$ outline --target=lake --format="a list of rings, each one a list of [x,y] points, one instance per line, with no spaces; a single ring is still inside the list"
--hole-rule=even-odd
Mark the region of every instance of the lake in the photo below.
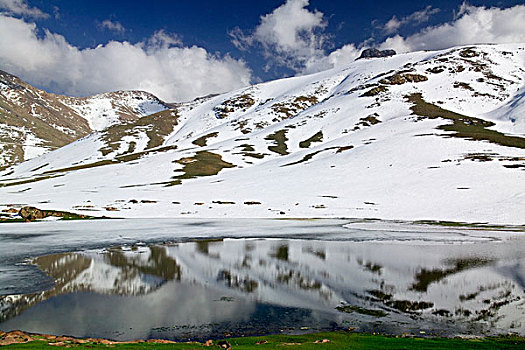
[[[476,335],[517,333],[525,336],[525,238],[521,227],[504,230],[452,227],[366,220],[216,220],[135,219],[68,222],[48,222],[0,225],[0,330],[17,329],[32,332],[123,340],[157,338],[180,340],[201,340],[231,336],[350,329],[367,332],[404,333],[448,336],[461,334]]]

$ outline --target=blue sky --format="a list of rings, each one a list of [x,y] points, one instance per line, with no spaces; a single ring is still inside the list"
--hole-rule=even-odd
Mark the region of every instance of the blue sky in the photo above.
[[[0,69],[11,72],[40,87],[60,93],[84,95],[117,89],[147,89],[169,100],[184,100],[208,93],[225,91],[250,83],[322,70],[351,62],[364,46],[391,47],[402,52],[423,49],[440,49],[456,45],[484,42],[502,42],[525,41],[525,8],[522,1],[433,1],[429,2],[399,1],[320,1],[316,0],[216,1],[188,1],[8,0],[0,0]],[[125,77],[134,74],[139,77]]]

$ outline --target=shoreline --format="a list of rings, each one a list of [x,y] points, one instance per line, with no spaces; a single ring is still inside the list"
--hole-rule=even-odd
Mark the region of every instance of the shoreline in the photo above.
[[[182,342],[160,339],[155,339],[124,341],[116,341],[100,338],[82,338],[25,332],[18,330],[7,332],[0,331],[0,346],[19,349],[50,349],[58,347],[77,348],[126,348],[155,349],[159,348],[174,349],[198,349],[202,348],[241,349],[247,349],[262,348],[267,349],[295,347],[310,349],[315,349],[321,347],[325,349],[339,349],[343,347],[349,347],[367,349],[389,349],[393,348],[416,349],[422,348],[435,349],[493,349],[497,348],[518,349],[525,347],[525,337],[513,335],[499,336],[474,336],[436,337],[423,334],[418,335],[408,334],[397,336],[374,333],[370,334],[353,332],[352,327],[345,331],[341,331],[314,333],[307,333],[299,335],[272,335],[217,339],[200,342],[192,341]]]

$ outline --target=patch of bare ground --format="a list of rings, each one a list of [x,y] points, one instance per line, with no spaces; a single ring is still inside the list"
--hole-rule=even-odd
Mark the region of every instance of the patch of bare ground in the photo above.
[[[317,97],[313,95],[306,96],[299,96],[290,101],[284,102],[280,102],[276,103],[271,106],[273,112],[280,116],[281,120],[287,119],[292,117],[296,115],[300,112],[318,103],[319,102]]]
[[[268,146],[268,150],[275,153],[282,155],[286,155],[288,154],[286,142],[288,139],[286,136],[287,130],[283,129],[269,135],[264,139],[274,141],[275,144],[271,146]]]
[[[452,122],[438,127],[438,129],[451,132],[441,136],[450,137],[455,137],[478,141],[485,141],[503,146],[525,149],[525,138],[514,136],[509,136],[494,130],[487,129],[494,126],[494,123],[479,118],[471,117],[450,111],[424,101],[421,93],[415,93],[404,97],[413,104],[410,108],[414,114],[424,118],[431,118],[429,119],[442,118]]]
[[[214,108],[215,114],[218,119],[223,119],[229,116],[230,114],[238,111],[245,112],[251,107],[255,104],[255,100],[253,98],[250,94],[243,94],[238,96],[237,96],[225,101],[219,105]]]
[[[218,136],[218,132],[213,132],[208,134],[207,134],[200,137],[193,141],[192,143],[201,147],[203,147],[207,145],[207,140],[210,138],[214,138]]]
[[[176,160],[175,162],[183,165],[183,169],[177,170],[184,174],[172,177],[173,181],[165,184],[169,186],[181,184],[181,180],[207,176],[217,175],[220,171],[226,168],[232,168],[236,165],[223,161],[221,155],[206,151],[200,151],[191,157],[186,157]]]
[[[322,142],[323,138],[323,134],[322,131],[320,131],[318,132],[309,138],[305,140],[300,142],[299,145],[300,148],[309,148],[311,144],[311,143],[318,142]]]
[[[124,137],[137,135],[141,132],[145,132],[149,140],[145,150],[161,146],[166,138],[173,130],[178,123],[179,115],[177,109],[170,109],[149,115],[128,123],[111,126],[102,133],[101,138],[106,146],[99,150],[104,156],[118,150]],[[134,152],[136,144],[131,141],[128,148],[123,154],[129,154]]]

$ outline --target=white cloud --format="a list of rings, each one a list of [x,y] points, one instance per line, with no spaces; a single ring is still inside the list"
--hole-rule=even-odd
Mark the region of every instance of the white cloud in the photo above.
[[[235,28],[230,34],[232,41],[239,49],[244,50],[259,43],[262,47],[266,58],[273,62],[296,70],[301,69],[308,60],[316,56],[320,57],[324,56],[323,46],[327,37],[323,32],[326,25],[322,13],[316,10],[311,11],[306,8],[309,4],[309,0],[288,0],[272,12],[261,17],[259,24],[251,34],[244,34],[239,28]]]
[[[421,23],[426,22],[429,20],[430,16],[440,12],[440,8],[432,8],[432,6],[428,5],[425,9],[418,11],[417,11],[406,17],[404,19],[405,22],[408,23],[420,24]]]
[[[408,24],[417,25],[428,21],[431,15],[438,13],[441,10],[437,8],[433,8],[429,5],[422,10],[416,11],[411,14],[400,19],[394,16],[384,25],[383,29],[387,34],[391,34],[396,32],[402,26]]]
[[[238,27],[236,27],[227,33],[230,36],[231,40],[235,47],[242,51],[246,51],[250,48],[249,47],[253,45],[254,41],[253,36],[247,35]]]
[[[385,25],[383,29],[385,32],[390,34],[395,32],[401,27],[402,23],[400,20],[398,20],[396,16],[393,16]]]
[[[396,36],[390,37],[381,44],[379,48],[392,48],[399,52],[405,52],[428,49],[435,50],[461,45],[484,43],[498,43],[525,42],[525,5],[517,5],[507,9],[479,7],[471,6],[464,3],[453,21],[436,26],[428,27],[417,33],[407,37]]]
[[[99,26],[101,29],[105,29],[121,33],[125,32],[126,29],[124,28],[120,22],[116,21],[112,21],[108,19],[106,19],[99,24]]]
[[[164,48],[172,46],[182,46],[183,42],[179,36],[175,34],[168,33],[161,29],[155,32],[147,41],[148,46],[151,47]]]
[[[153,93],[166,101],[183,101],[207,94],[227,91],[249,84],[251,77],[251,72],[244,62],[230,57],[211,54],[204,49],[196,46],[186,47],[172,45],[181,43],[178,37],[169,35],[162,31],[157,32],[148,40],[134,44],[114,41],[92,48],[80,49],[68,43],[63,36],[43,30],[43,35],[37,35],[37,26],[19,19],[0,14],[0,68],[14,74],[31,83],[43,88],[72,95],[85,95],[122,89],[142,89]]]
[[[23,0],[0,0],[0,10],[9,14],[29,17],[38,18],[46,18],[50,16],[39,9],[35,7],[31,7]]]
[[[53,14],[55,19],[60,19],[61,17],[60,11],[59,7],[55,6],[53,6]]]
[[[460,8],[453,21],[436,26],[427,27],[417,33],[407,37],[397,35],[387,38],[384,42],[374,45],[382,49],[394,49],[399,53],[423,50],[438,50],[456,46],[483,43],[500,43],[525,42],[525,5],[518,5],[507,9],[478,7],[468,5],[464,3]],[[348,44],[322,57],[312,57],[306,61],[303,70],[299,71],[300,74],[311,73],[344,65],[354,61],[359,55],[363,48],[373,46],[371,40],[356,45]],[[408,16],[415,20],[421,20],[425,17],[423,13]],[[397,24],[393,22],[390,27],[394,28]],[[428,6],[425,10],[429,10]]]
[[[353,44],[347,44],[325,56],[319,57],[312,57],[305,62],[304,69],[299,73],[306,74],[313,73],[333,68],[342,66],[350,63],[354,61],[360,54],[361,50]]]

